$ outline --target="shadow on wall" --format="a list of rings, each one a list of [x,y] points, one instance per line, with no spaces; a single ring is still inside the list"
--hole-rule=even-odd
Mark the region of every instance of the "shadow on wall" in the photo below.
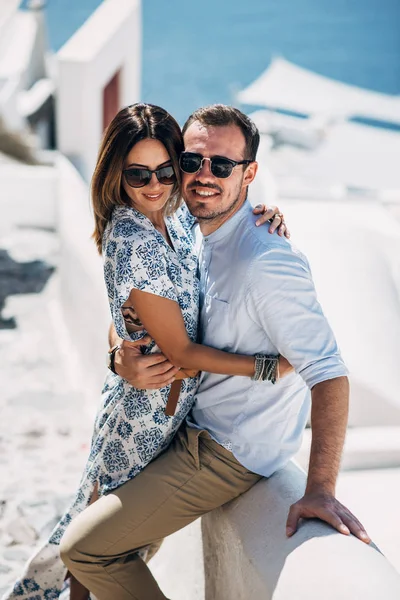
[[[21,263],[14,260],[5,249],[0,249],[0,330],[17,328],[16,322],[14,318],[2,319],[1,313],[4,309],[7,297],[12,295],[34,293],[40,293],[44,288],[48,280],[54,271],[53,267],[42,261],[38,260]]]

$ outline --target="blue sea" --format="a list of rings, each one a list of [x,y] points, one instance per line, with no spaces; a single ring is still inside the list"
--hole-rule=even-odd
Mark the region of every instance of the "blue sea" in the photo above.
[[[215,102],[233,103],[236,92],[250,83],[263,72],[274,55],[279,55],[300,65],[341,81],[378,91],[400,95],[400,0],[200,0],[142,0],[143,24],[143,65],[142,100],[158,104],[169,110],[182,123],[191,111],[199,106]],[[58,50],[101,2],[97,0],[48,0],[47,11],[50,42],[53,49]]]

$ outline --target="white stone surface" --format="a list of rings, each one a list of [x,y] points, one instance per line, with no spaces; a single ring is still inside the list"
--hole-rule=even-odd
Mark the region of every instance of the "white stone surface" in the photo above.
[[[353,537],[341,535],[320,521],[305,521],[294,536],[288,539],[285,535],[285,525],[289,506],[301,496],[304,489],[305,475],[292,464],[266,480],[261,481],[242,497],[226,506],[203,517],[203,538],[205,558],[206,600],[283,600],[295,598],[299,600],[374,600],[381,598],[396,600],[400,594],[400,575],[380,552]],[[350,485],[347,490],[348,499],[355,487]],[[365,495],[361,493],[360,497],[365,503]]]
[[[8,129],[14,131],[28,130],[26,120],[19,110],[19,93],[30,88],[35,81],[46,76],[45,54],[47,50],[44,20],[43,15],[39,12],[32,12],[28,10],[16,10],[19,3],[12,0],[2,0],[0,8],[0,113]]]
[[[192,524],[164,540],[161,548],[149,564],[152,571],[165,595],[174,600],[204,600],[204,578],[203,551],[201,535],[201,523],[199,519]]]
[[[4,27],[2,39],[0,41],[0,79],[7,79],[10,77],[24,75],[27,67],[30,62],[30,57],[33,50],[37,31],[37,26],[34,14],[28,11],[18,11],[14,15],[9,24],[7,30]]]
[[[400,225],[378,202],[362,198],[355,200],[336,201],[321,198],[317,201],[279,199],[279,206],[284,212],[292,234],[292,242],[304,252],[309,259],[319,299],[337,338],[350,372],[351,390],[350,425],[359,427],[400,425],[400,372],[397,358],[400,354]],[[259,180],[252,194],[253,203],[270,201],[263,194],[263,177],[261,171]]]
[[[72,390],[84,390],[83,396],[90,414],[93,415],[104,379],[108,346],[107,333],[111,318],[103,275],[102,260],[91,237],[94,228],[90,205],[89,189],[77,171],[66,158],[60,155],[57,164],[58,181],[57,186],[58,209],[57,222],[61,251],[59,264],[60,288],[60,303],[53,306],[52,315],[59,330],[60,350],[64,356],[65,372]]]
[[[380,469],[346,472],[341,473],[338,483],[337,492],[339,499],[354,512],[366,528],[369,534],[380,549],[394,567],[400,574],[400,528],[399,509],[400,487],[400,468],[394,469]]]
[[[377,469],[400,468],[400,427],[388,427],[358,427],[348,429],[344,449],[341,467],[342,471],[367,470]],[[307,471],[311,445],[311,429],[307,429],[304,434],[302,445],[295,459]]]
[[[141,0],[105,0],[78,31],[68,41],[57,54],[58,65],[57,137],[59,150],[75,161],[88,181],[92,175],[103,130],[103,88],[120,68],[121,70],[121,108],[139,100],[141,76]]]
[[[55,229],[57,219],[57,174],[52,167],[42,166],[28,166],[16,162],[0,164],[0,204],[1,208],[0,233],[7,232],[16,227],[40,227],[48,229]]]

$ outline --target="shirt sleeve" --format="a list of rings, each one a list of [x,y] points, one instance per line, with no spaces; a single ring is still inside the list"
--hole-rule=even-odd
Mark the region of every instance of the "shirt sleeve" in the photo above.
[[[143,333],[128,333],[121,311],[122,306],[128,298],[132,289],[136,289],[160,296],[178,302],[177,291],[169,276],[167,260],[164,250],[158,241],[152,235],[142,236],[137,239],[130,238],[116,241],[113,257],[105,261],[104,270],[106,283],[112,316],[117,333],[122,339],[135,340],[142,338]]]
[[[333,333],[318,301],[314,284],[308,263],[304,256],[289,245],[270,247],[254,260],[249,271],[245,298],[250,317],[264,330],[279,353],[291,363],[310,389],[319,382],[341,376],[347,375],[348,371],[342,359]]]

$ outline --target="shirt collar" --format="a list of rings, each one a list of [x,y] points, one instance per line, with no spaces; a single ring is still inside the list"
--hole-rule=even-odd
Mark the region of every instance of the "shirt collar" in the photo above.
[[[204,236],[204,241],[208,243],[213,244],[223,239],[234,231],[238,225],[246,216],[251,208],[251,203],[246,199],[244,203],[241,207],[236,213],[220,226],[217,230],[210,234]]]

